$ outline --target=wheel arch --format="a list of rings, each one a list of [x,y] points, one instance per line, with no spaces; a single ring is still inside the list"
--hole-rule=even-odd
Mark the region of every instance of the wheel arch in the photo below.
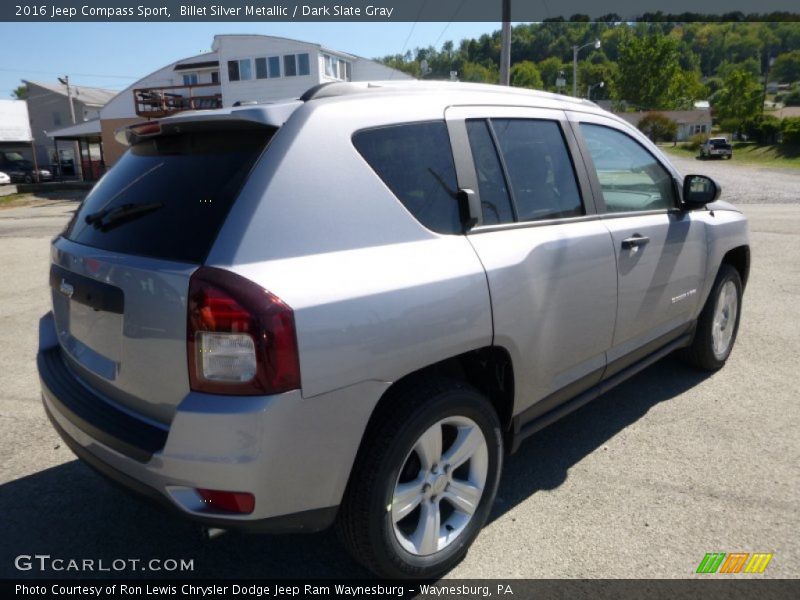
[[[416,380],[427,377],[437,377],[468,385],[476,389],[488,398],[498,415],[507,447],[510,442],[512,420],[514,407],[514,374],[511,356],[505,348],[498,346],[485,346],[440,361],[415,370],[394,381],[384,392],[373,409],[364,431],[357,455],[362,452],[363,442],[374,423],[379,419],[383,412],[391,407],[392,403],[403,389],[411,387]]]
[[[728,264],[735,268],[739,273],[742,283],[742,287],[745,288],[749,277],[750,265],[751,257],[749,245],[741,245],[730,250],[723,256],[721,264]]]

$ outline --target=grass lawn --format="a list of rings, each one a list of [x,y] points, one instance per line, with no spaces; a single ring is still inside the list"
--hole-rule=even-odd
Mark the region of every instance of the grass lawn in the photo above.
[[[87,192],[83,190],[66,190],[62,191],[53,191],[33,193],[14,193],[0,196],[0,210],[8,208],[12,208],[37,204],[45,204],[63,201],[75,201],[76,203],[84,198]]]
[[[736,162],[754,164],[761,166],[791,168],[800,168],[800,147],[789,147],[778,145],[766,145],[762,146],[749,142],[733,142],[733,156],[730,160]],[[669,144],[661,144],[659,148],[668,153],[686,157],[697,157],[700,151],[688,149],[683,143],[676,146]]]

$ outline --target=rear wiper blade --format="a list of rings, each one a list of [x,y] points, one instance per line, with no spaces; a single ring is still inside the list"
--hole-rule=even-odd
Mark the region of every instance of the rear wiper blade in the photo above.
[[[109,209],[105,209],[86,216],[85,221],[101,231],[107,231],[112,228],[128,222],[164,207],[164,203],[159,202],[137,204],[133,203],[128,203]]]

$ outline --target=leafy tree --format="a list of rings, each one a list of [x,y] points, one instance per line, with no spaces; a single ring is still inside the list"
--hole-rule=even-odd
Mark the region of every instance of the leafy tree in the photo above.
[[[27,85],[21,84],[11,92],[12,98],[19,100],[23,100],[27,98],[28,92]]]
[[[794,50],[794,51],[782,54],[777,57],[770,71],[771,79],[782,82],[792,82],[800,80],[800,50]]]
[[[538,63],[538,69],[545,89],[550,90],[556,90],[556,81],[561,71],[565,72],[568,70],[565,64],[557,57],[552,56]]]
[[[484,83],[497,83],[499,80],[499,70],[490,68],[484,65],[470,62],[464,62],[458,76],[461,81]]]
[[[542,89],[543,85],[542,78],[535,64],[530,61],[522,61],[511,68],[510,78],[512,86],[533,89]]]
[[[630,33],[619,46],[618,76],[615,82],[615,99],[624,100],[638,108],[651,110],[672,108],[676,101],[673,82],[680,73],[679,56],[675,39],[650,33],[639,36]]]
[[[735,120],[741,123],[746,119],[755,117],[761,110],[763,101],[762,88],[752,76],[751,74],[743,70],[732,71],[725,79],[722,88],[716,93],[714,107],[717,118]]]
[[[749,72],[754,77],[760,77],[761,71],[759,62],[755,57],[751,57],[743,61],[736,63],[723,60],[717,68],[716,73],[717,76],[723,79],[727,78],[733,71],[742,70]]]
[[[786,106],[800,106],[800,86],[795,86],[795,88],[783,97],[783,101]]]
[[[774,144],[777,140],[777,136],[781,128],[781,123],[779,119],[771,115],[759,115],[755,117],[744,121],[741,127],[742,131],[747,134],[748,138],[762,144]]]
[[[638,129],[650,138],[653,142],[666,141],[672,141],[676,139],[677,129],[677,124],[662,113],[652,112],[644,116],[637,125]]]
[[[781,123],[782,141],[783,145],[800,145],[800,117],[789,117],[783,119]]]

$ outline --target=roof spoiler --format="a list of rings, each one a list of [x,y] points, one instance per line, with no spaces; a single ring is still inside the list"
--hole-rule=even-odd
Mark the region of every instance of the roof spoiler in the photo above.
[[[277,129],[285,123],[296,109],[302,105],[301,100],[256,106],[236,107],[207,111],[188,111],[162,119],[138,123],[115,130],[115,139],[121,144],[130,146],[150,138],[163,135],[172,135],[189,132],[256,128]]]

